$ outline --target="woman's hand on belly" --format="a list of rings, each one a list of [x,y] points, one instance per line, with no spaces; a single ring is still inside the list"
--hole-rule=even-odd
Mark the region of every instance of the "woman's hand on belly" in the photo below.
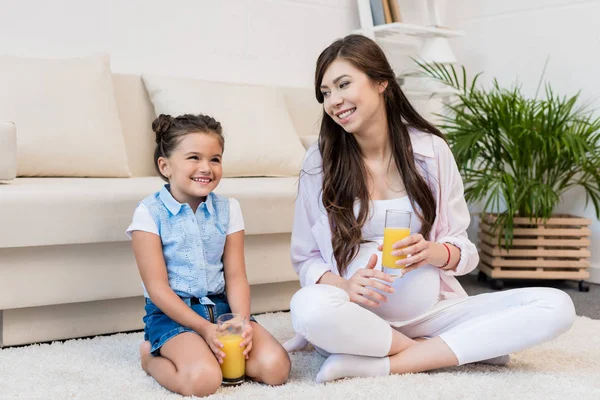
[[[383,292],[393,293],[394,289],[390,285],[384,282],[393,282],[393,277],[381,271],[374,269],[377,264],[377,254],[372,254],[366,267],[357,270],[347,282],[344,288],[350,297],[350,301],[362,305],[373,307],[378,307],[380,302],[387,302],[386,296],[374,290],[377,289]]]
[[[422,315],[431,310],[439,302],[440,288],[440,272],[435,266],[427,265],[416,269],[416,270],[400,279],[395,279],[392,285],[395,290],[395,294],[387,295],[387,303],[381,303],[379,307],[367,308],[371,311],[386,320],[396,322],[407,321]]]

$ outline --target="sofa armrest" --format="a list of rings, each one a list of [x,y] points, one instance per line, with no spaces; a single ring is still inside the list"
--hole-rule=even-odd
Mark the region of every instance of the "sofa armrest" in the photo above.
[[[307,135],[305,136],[300,136],[300,141],[301,139],[302,144],[307,151],[308,149],[308,148],[318,141],[319,136],[317,135]]]
[[[16,155],[17,151],[16,138],[16,128],[14,123],[6,121],[0,121],[0,180],[10,180],[16,178],[17,164],[17,159]]]

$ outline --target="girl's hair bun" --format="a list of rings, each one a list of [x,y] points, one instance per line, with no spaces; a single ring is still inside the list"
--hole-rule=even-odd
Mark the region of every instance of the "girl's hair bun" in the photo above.
[[[170,115],[165,114],[161,114],[153,121],[152,126],[153,131],[156,133],[156,142],[159,143],[162,137],[169,129],[175,119]]]

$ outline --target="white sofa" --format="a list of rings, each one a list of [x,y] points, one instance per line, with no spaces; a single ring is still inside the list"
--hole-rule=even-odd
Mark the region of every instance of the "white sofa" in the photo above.
[[[142,329],[143,301],[140,280],[130,244],[124,232],[130,221],[136,204],[147,195],[160,189],[163,181],[155,175],[152,159],[154,136],[150,127],[155,113],[142,79],[137,75],[112,74],[112,81],[127,154],[130,178],[17,177],[15,138],[19,138],[19,124],[0,121],[0,347]],[[241,203],[246,225],[246,262],[252,294],[252,313],[289,309],[290,296],[300,287],[290,263],[289,246],[298,175],[282,177],[223,178],[216,192],[237,198]],[[315,140],[314,131],[320,112],[320,106],[316,103],[312,89],[279,88],[285,100],[285,105],[295,129],[305,147]]]

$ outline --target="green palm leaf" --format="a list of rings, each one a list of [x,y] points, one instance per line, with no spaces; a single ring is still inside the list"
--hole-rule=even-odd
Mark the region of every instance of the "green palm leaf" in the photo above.
[[[487,90],[475,85],[480,74],[469,80],[466,69],[437,63],[428,64],[415,60],[420,70],[412,74],[436,80],[457,91],[456,96],[446,103],[447,113],[440,116],[439,127],[445,132],[462,175],[465,188],[465,197],[468,202],[484,202],[484,211],[499,214],[494,226],[495,232],[504,227],[503,235],[507,249],[511,246],[513,235],[513,223],[516,216],[545,221],[552,215],[565,191],[573,187],[582,187],[586,195],[586,205],[592,201],[597,218],[600,218],[600,119],[593,116],[587,105],[580,105],[578,93],[570,97],[560,96],[546,83],[545,98],[526,98],[518,84],[509,89],[503,88],[495,79]]]

